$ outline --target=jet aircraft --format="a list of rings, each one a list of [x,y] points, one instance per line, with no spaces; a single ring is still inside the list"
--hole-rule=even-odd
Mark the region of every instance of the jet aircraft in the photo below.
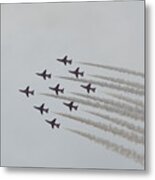
[[[58,127],[60,127],[60,123],[56,123],[56,119],[55,117],[52,121],[46,120],[45,121],[50,124],[52,129],[54,129],[54,127],[60,128]]]
[[[89,83],[89,84],[85,86],[86,85],[81,85],[82,88],[86,89],[87,93],[90,93],[90,91],[95,92],[96,88],[91,87],[91,83]]]
[[[60,89],[59,90],[60,84],[57,84],[56,87],[49,87],[49,89],[55,91],[55,92],[58,96],[59,92],[64,93],[64,88]]]
[[[50,79],[51,78],[51,74],[47,74],[47,70],[46,69],[41,73],[36,73],[36,75],[41,76],[45,81],[47,77],[48,78]]]
[[[34,90],[30,90],[30,87],[28,86],[27,85],[26,89],[22,90],[23,89],[19,89],[20,92],[25,93],[28,98],[30,94],[33,95],[34,95]]]
[[[70,64],[72,64],[72,60],[68,60],[68,58],[67,60],[68,56],[63,57],[65,58],[59,59],[58,57],[57,61],[64,63],[64,65],[67,65],[67,63]]]
[[[41,114],[45,113],[43,112],[48,113],[49,109],[48,108],[44,108],[45,104],[43,103],[40,107],[36,106],[33,107],[38,110],[39,110]]]
[[[73,71],[69,70],[69,73],[74,74],[76,77],[77,78],[80,76],[84,77],[82,76],[84,76],[84,72],[80,72],[79,69],[81,68],[77,67],[76,70]]]
[[[78,106],[72,105],[75,103],[72,101],[69,103],[63,103],[64,105],[69,107],[70,111],[72,111],[72,109],[77,110],[78,108]]]

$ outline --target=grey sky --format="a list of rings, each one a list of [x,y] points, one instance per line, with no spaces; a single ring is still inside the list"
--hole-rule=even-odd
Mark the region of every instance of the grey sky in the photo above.
[[[70,120],[54,114],[53,112],[69,112],[62,104],[63,101],[39,95],[40,92],[49,93],[48,86],[54,86],[59,82],[65,89],[65,95],[71,95],[70,92],[82,92],[79,83],[66,81],[55,76],[68,76],[68,70],[74,69],[78,66],[85,71],[87,79],[90,73],[99,75],[116,77],[138,82],[143,84],[143,79],[134,76],[111,71],[88,67],[78,64],[78,61],[83,61],[127,68],[144,73],[144,1],[126,1],[124,2],[111,2],[53,3],[31,4],[5,4],[1,5],[1,71],[2,74],[1,79],[2,86],[1,93],[1,113],[2,135],[1,139],[2,149],[2,166],[56,167],[87,168],[102,168],[139,169],[143,169],[142,166],[132,161],[101,146],[79,136],[63,130],[63,127],[72,128],[91,133],[97,136],[106,138],[118,144],[122,144],[143,154],[143,146],[127,142],[123,139],[82,124]],[[18,92],[18,88],[24,88],[29,84],[35,91],[35,97],[27,98],[22,94]],[[45,119],[51,119],[56,117],[61,124],[61,130],[51,130],[47,123],[44,122]],[[44,102],[50,109],[50,114],[42,116],[33,108],[33,105],[40,105]],[[45,81],[34,74],[45,69],[52,73],[52,79]],[[60,58],[67,55],[74,61],[72,65],[64,66],[56,61],[56,58]],[[81,111],[84,109],[95,110],[85,106],[80,106],[79,111],[71,114],[93,119],[95,117]],[[104,96],[109,97],[103,92],[117,92],[105,88],[103,89],[98,87],[97,94],[100,97]],[[127,117],[125,120],[135,123],[137,125],[144,126]],[[143,100],[143,98],[129,94],[130,97],[137,98]],[[120,115],[109,113],[110,116],[118,117]],[[96,121],[104,121],[97,117]],[[107,114],[104,110],[101,112]]]

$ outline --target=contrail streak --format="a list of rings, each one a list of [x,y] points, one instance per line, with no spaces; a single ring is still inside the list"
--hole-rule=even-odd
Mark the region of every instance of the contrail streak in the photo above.
[[[117,135],[128,140],[132,142],[134,142],[138,144],[142,144],[144,143],[144,139],[143,136],[139,136],[136,134],[131,132],[127,132],[124,130],[116,127],[110,126],[112,125],[107,125],[103,123],[99,122],[95,122],[91,120],[83,118],[76,116],[71,115],[64,113],[55,113],[57,114],[70,119],[82,123],[89,125],[104,131],[107,132],[114,134],[112,135]]]
[[[126,127],[128,129],[141,134],[144,135],[144,129],[140,127],[128,122],[121,119],[111,117],[107,115],[101,114],[96,112],[90,111],[84,111],[91,114],[95,116],[97,116],[104,119],[105,120],[107,120],[111,122],[116,124],[117,125],[124,127]]]
[[[113,106],[115,106],[122,109],[122,108],[127,110],[128,111],[135,113],[139,113],[141,114],[145,112],[143,110],[138,108],[139,107],[134,107],[130,105],[127,105],[127,104],[116,101],[115,101],[108,99],[97,97],[95,96],[85,95],[81,93],[78,93],[70,92],[74,95],[79,96],[84,98],[89,99],[96,101],[98,101],[104,103],[109,104]]]
[[[92,63],[84,62],[78,62],[81,64],[94,67],[106,69],[111,70],[117,71],[121,73],[125,73],[133,75],[142,77],[143,78],[144,78],[144,74],[140,72],[135,71],[123,68],[116,67],[105,65]]]
[[[144,89],[144,85],[140,84],[140,83],[128,81],[123,79],[110,77],[98,75],[89,75],[92,77],[98,78],[99,79],[106,80],[116,83],[123,84],[128,86],[132,86],[134,88],[140,89]]]
[[[104,92],[106,93],[106,94],[111,96],[120,100],[122,100],[129,103],[133,104],[137,106],[142,106],[140,107],[144,108],[144,103],[141,101],[137,99],[132,99],[132,98],[117,94]]]
[[[125,86],[122,86],[118,84],[118,85],[110,83],[97,81],[90,79],[79,79],[70,77],[62,76],[56,76],[63,79],[72,81],[77,82],[91,83],[95,85],[97,85],[101,87],[104,87],[117,90],[119,91],[123,91],[123,92],[135,94],[140,96],[144,96],[144,90],[142,90],[138,89]]]
[[[105,147],[107,149],[117,153],[129,159],[131,159],[138,163],[142,165],[144,164],[144,159],[143,155],[140,154],[133,150],[126,148],[121,145],[116,144],[108,140],[100,138],[88,133],[83,132],[78,130],[68,128],[64,128],[67,130],[71,132],[81,136],[90,140]]]
[[[133,120],[137,120],[144,121],[144,117],[142,113],[142,115],[140,114],[135,114],[131,112],[127,111],[123,109],[119,109],[116,107],[111,106],[103,104],[101,104],[98,102],[93,102],[88,100],[84,100],[79,98],[72,97],[60,96],[54,95],[47,93],[41,93],[41,95],[42,95],[58,99],[66,100],[71,101],[76,101],[76,102],[81,104],[84,105],[101,109],[103,110],[103,109],[109,112],[111,112],[119,114],[123,116],[125,116],[135,119]]]

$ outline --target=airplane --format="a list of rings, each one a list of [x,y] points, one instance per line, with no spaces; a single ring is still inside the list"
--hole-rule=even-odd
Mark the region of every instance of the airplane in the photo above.
[[[67,60],[68,56],[65,56],[65,57],[61,59],[57,59],[57,61],[64,63],[64,65],[67,65],[67,63],[70,64],[72,64],[72,60]]]
[[[69,108],[71,112],[73,108],[74,109],[77,110],[78,108],[78,106],[74,106],[73,103],[75,102],[71,101],[70,103],[62,103],[65,105],[69,107]]]
[[[29,96],[29,94],[34,95],[34,90],[31,91],[29,90],[30,88],[28,85],[25,90],[19,89],[20,92],[25,93],[28,98]]]
[[[70,71],[70,70],[68,71],[76,76],[77,79],[79,76],[79,75],[82,76],[84,76],[84,72],[79,72],[79,68],[80,70],[79,66],[78,69],[77,67],[75,71]]]
[[[95,92],[96,88],[92,88],[91,85],[91,84],[90,82],[89,84],[85,86],[86,85],[81,85],[81,87],[87,90],[87,93],[91,92],[89,91]]]
[[[48,113],[49,109],[48,108],[44,108],[45,104],[43,103],[40,107],[34,106],[35,109],[39,110],[42,115],[44,112]]]
[[[49,89],[54,90],[57,95],[60,93],[58,92],[64,93],[64,87],[63,89],[59,89],[60,85],[61,84],[57,84],[56,87],[52,88],[54,87],[49,87]]]
[[[45,121],[50,124],[52,129],[54,128],[54,126],[58,128],[60,127],[60,124],[56,123],[54,122],[56,122],[56,118],[55,117],[52,121],[46,120]]]
[[[43,78],[45,81],[47,77],[48,78],[50,79],[51,78],[51,74],[47,74],[47,70],[45,70],[41,73],[36,73],[36,75],[43,77]]]

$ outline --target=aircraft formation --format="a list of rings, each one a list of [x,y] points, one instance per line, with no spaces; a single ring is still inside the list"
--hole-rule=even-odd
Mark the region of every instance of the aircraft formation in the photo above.
[[[48,114],[49,112],[49,108],[47,107],[45,107],[45,103],[43,103],[39,106],[36,105],[32,107],[37,111],[40,112],[41,115]],[[81,77],[84,77],[84,71],[81,71],[79,66],[74,70],[69,70],[68,72],[73,75],[74,75],[75,78],[78,79]],[[51,91],[54,91],[57,96],[61,95],[59,94],[64,94],[64,88],[59,86],[61,85],[59,83],[54,87],[49,87],[50,92]],[[35,90],[29,90],[31,89],[30,86],[28,86],[24,89],[19,89],[19,93],[20,92],[26,95],[27,98],[31,97],[30,96],[30,95],[33,96],[35,95]],[[72,102],[63,102],[63,105],[67,107],[69,110],[70,111],[77,111],[79,106],[76,104],[75,106],[75,102],[71,101]],[[47,71],[46,69],[42,71],[44,72],[40,72],[34,73],[38,76],[42,78],[43,78],[43,80],[51,79],[52,75],[51,73],[47,73]],[[93,84],[89,83],[86,85],[81,84],[80,87],[84,89],[89,94],[90,92],[94,92],[95,94],[96,88],[97,87],[92,87],[92,85]],[[55,118],[52,120],[47,120],[47,119],[44,121],[50,125],[52,129],[56,128],[60,128],[60,123],[57,123],[57,119]],[[56,60],[59,62],[64,64],[65,66],[69,64],[70,66],[72,63],[72,59],[68,59],[68,56],[64,56],[63,58],[57,58]]]

